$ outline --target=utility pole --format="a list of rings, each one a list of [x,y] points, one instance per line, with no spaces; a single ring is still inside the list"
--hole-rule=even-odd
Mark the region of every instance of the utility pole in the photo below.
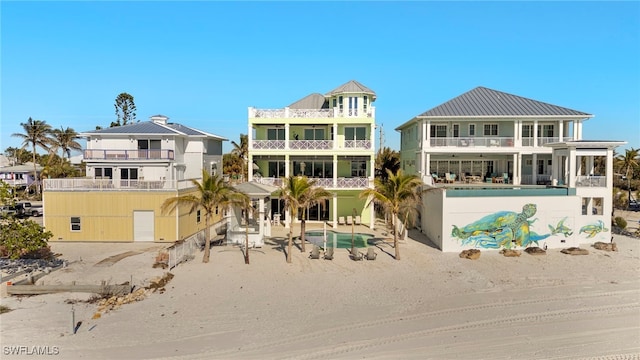
[[[382,150],[384,146],[384,137],[383,124],[381,124],[380,127],[379,142],[380,150]]]

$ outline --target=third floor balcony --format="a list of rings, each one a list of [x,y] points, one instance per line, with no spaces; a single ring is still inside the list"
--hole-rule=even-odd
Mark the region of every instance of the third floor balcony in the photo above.
[[[519,146],[513,137],[431,137],[429,144],[430,147],[508,147],[515,147]],[[562,138],[556,137],[537,137],[537,145],[534,138],[522,138],[520,147],[528,147],[541,146],[545,144],[572,140],[572,137],[566,137]]]
[[[84,160],[105,160],[128,161],[153,160],[174,160],[174,150],[150,150],[144,149],[136,150],[114,149],[86,149],[84,152]]]
[[[360,109],[338,108],[338,107],[330,109],[293,109],[289,108],[275,109],[261,109],[249,108],[249,118],[266,118],[270,119],[285,118],[347,118],[351,117],[370,118],[375,117],[375,109],[374,105],[369,107]]]
[[[364,140],[346,140],[339,142],[332,140],[256,140],[252,140],[252,149],[255,150],[330,150],[335,150],[335,145],[341,145],[339,149],[368,150],[372,150],[372,140]]]

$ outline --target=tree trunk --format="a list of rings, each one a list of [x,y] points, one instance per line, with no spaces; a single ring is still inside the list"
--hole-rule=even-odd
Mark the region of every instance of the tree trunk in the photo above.
[[[303,213],[303,216],[301,222],[301,231],[300,235],[301,243],[301,252],[305,253],[306,252],[305,245],[305,234],[306,222]]]
[[[398,240],[398,236],[397,231],[398,233],[397,226],[397,216],[394,212],[392,215],[393,230],[394,229],[393,234],[394,232],[394,242],[395,254],[395,258],[396,260],[400,260],[399,246]]]
[[[40,195],[39,194],[38,178],[36,160],[36,147],[34,142],[33,144],[33,153],[34,173],[34,184],[36,192],[36,196]]]
[[[289,235],[287,251],[287,255],[286,259],[287,263],[292,263],[291,258],[292,240],[292,225],[291,223],[289,231]]]
[[[210,258],[210,244],[211,246],[210,237],[210,236],[209,215],[206,216],[205,227],[206,225],[205,232],[205,246],[203,258],[203,263],[208,263]]]

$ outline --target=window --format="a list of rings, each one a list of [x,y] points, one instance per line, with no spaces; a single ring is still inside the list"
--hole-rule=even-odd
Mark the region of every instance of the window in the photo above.
[[[453,124],[453,137],[459,137],[460,135],[460,128],[459,124]]]
[[[528,166],[532,166],[532,159],[526,159],[525,161],[525,165]]]
[[[366,114],[367,114],[368,98],[369,97],[365,95],[363,99],[363,109],[365,113]]]
[[[338,98],[339,110],[342,111],[343,109],[343,96],[339,96]]]
[[[354,177],[365,177],[367,176],[366,169],[366,161],[355,160],[351,162],[351,175]]]
[[[498,134],[498,124],[484,124],[484,136],[497,136]]]
[[[286,177],[285,170],[285,161],[269,161],[268,166],[268,176],[273,178],[277,178]]]
[[[603,215],[603,198],[593,198],[593,202],[592,213],[594,215]]]
[[[332,104],[334,105],[331,107],[336,108],[337,106],[337,100],[338,99],[334,98]]]
[[[196,222],[199,223],[201,222],[201,210],[197,210],[196,217]]]
[[[433,137],[446,137],[447,135],[447,130],[446,125],[431,125],[430,130],[430,136]]]
[[[94,171],[96,180],[97,179],[113,179],[112,168],[95,168]]]
[[[469,124],[469,136],[475,136],[475,124]]]
[[[81,218],[79,217],[71,217],[70,220],[70,227],[72,232],[77,232],[81,231]]]
[[[525,138],[529,138],[533,137],[533,126],[531,125],[522,125],[522,137]]]
[[[356,97],[350,97],[348,98],[349,110],[349,115],[352,116],[357,116],[358,114],[358,98]]]
[[[304,129],[304,140],[323,140],[325,139],[324,130],[325,129],[319,128],[306,128],[308,129]]]
[[[267,129],[267,140],[285,140],[285,130],[282,128],[269,128],[271,129]]]
[[[553,123],[548,125],[538,125],[538,137],[553,137],[554,135],[554,127]]]
[[[161,140],[157,139],[137,139],[139,154],[137,155],[141,158],[161,158]]]
[[[537,174],[545,174],[544,170],[544,166],[545,162],[544,160],[538,160],[537,163]]]
[[[366,132],[366,128],[364,127],[346,127],[345,130],[345,140],[365,140]]]

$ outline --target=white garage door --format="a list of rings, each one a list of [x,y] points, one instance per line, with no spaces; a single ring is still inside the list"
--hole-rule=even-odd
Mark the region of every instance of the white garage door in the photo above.
[[[154,211],[134,211],[133,215],[134,227],[134,241],[154,241]]]

